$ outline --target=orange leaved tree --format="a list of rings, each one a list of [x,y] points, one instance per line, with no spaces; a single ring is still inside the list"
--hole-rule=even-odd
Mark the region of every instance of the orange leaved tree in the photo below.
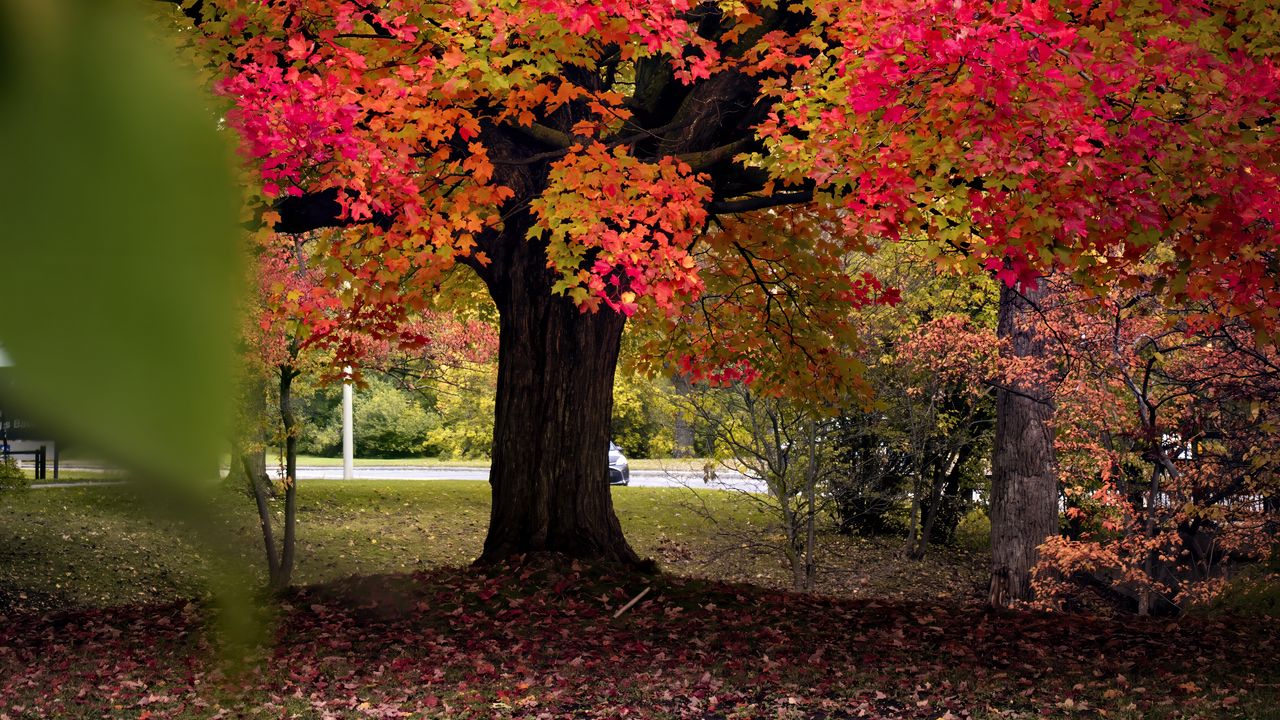
[[[493,507],[482,560],[541,550],[636,563],[614,515],[603,469],[619,340],[629,317],[677,323],[717,272],[717,286],[757,288],[738,297],[751,302],[681,355],[689,372],[732,373],[770,388],[824,388],[858,369],[819,351],[807,318],[778,318],[782,292],[812,293],[832,323],[843,322],[852,308],[882,299],[874,278],[850,277],[844,259],[873,238],[919,237],[964,250],[964,265],[1025,285],[1054,265],[1109,282],[1161,245],[1170,293],[1213,297],[1252,313],[1261,327],[1280,304],[1273,265],[1276,240],[1275,114],[1280,78],[1265,49],[1277,45],[1265,0],[1189,3],[1050,0],[804,0],[798,3],[583,0],[201,0],[179,3],[184,36],[200,46],[230,107],[225,116],[258,178],[264,218],[281,234],[341,226],[326,254],[349,297],[396,295],[421,304],[456,265],[479,275],[500,314],[500,344],[492,475]],[[791,223],[805,232],[770,233],[797,203],[827,220]]]

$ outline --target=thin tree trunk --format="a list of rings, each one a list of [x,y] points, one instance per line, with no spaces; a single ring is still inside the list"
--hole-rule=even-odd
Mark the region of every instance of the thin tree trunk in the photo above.
[[[807,509],[806,524],[805,571],[805,591],[813,590],[816,573],[816,487],[819,475],[819,470],[817,462],[817,424],[810,420],[809,427],[809,462],[806,471],[806,505]]]
[[[674,447],[673,452],[674,457],[693,457],[695,453],[695,438],[692,417],[686,415],[685,410],[677,410],[674,417],[673,438]],[[682,375],[676,375],[673,381],[676,394],[682,399],[678,406],[682,408],[687,404],[682,400],[689,394],[691,387],[689,381]]]
[[[495,258],[492,266],[481,272],[500,310],[499,360],[491,473],[492,507],[488,533],[479,562],[488,563],[523,553],[550,551],[581,558],[645,565],[626,541],[614,512],[607,477],[607,454],[612,408],[612,389],[625,317],[603,306],[598,312],[582,312],[569,298],[551,293],[552,278],[537,243],[500,243],[511,255]]]
[[[285,518],[279,562],[273,569],[271,576],[271,587],[277,590],[287,587],[291,580],[295,554],[297,454],[297,419],[293,408],[292,387],[293,381],[299,373],[290,366],[280,366],[279,407],[285,437]]]
[[[1161,466],[1157,463],[1152,466],[1148,492],[1145,504],[1146,516],[1144,526],[1144,533],[1146,540],[1150,542],[1156,535],[1156,506],[1160,485]],[[1153,602],[1151,584],[1142,587],[1139,594],[1138,611],[1139,616],[1146,616],[1150,614]],[[1151,548],[1144,556],[1143,569],[1149,583],[1154,583],[1156,575],[1157,552]]]
[[[947,475],[938,473],[940,469],[935,464],[934,475],[930,484],[930,494],[928,506],[921,509],[923,522],[919,533],[910,553],[910,558],[914,560],[920,560],[925,557],[934,526],[939,513],[943,494],[944,486],[947,481]]]
[[[258,513],[263,540],[269,577],[274,578],[278,564],[278,560],[268,500],[264,485],[253,473],[253,468],[247,457],[243,456],[241,466],[244,472],[244,476],[254,497]]]
[[[252,477],[263,483],[269,497],[274,497],[274,489],[270,482],[267,470],[266,442],[264,438],[260,438],[252,450],[241,449],[243,463],[247,473]]]
[[[274,492],[266,467],[266,438],[265,425],[266,404],[265,377],[255,375],[246,380],[243,388],[244,416],[245,427],[240,429],[241,433],[236,442],[228,477],[241,477],[254,498],[259,520],[269,578],[273,578],[279,565],[279,558],[275,540],[269,502]]]
[[[992,572],[988,600],[993,607],[1005,607],[1031,598],[1030,573],[1037,559],[1037,547],[1057,532],[1058,518],[1052,432],[1048,424],[1053,412],[1048,390],[1042,383],[1022,382],[1011,388],[1000,388],[996,401],[996,423],[992,469],[991,522]],[[1044,334],[1036,332],[1032,304],[1042,295],[1043,290],[1029,291],[1025,299],[1014,290],[1001,286],[998,337],[1008,340],[1008,349],[1014,357],[1042,357],[1047,352]]]

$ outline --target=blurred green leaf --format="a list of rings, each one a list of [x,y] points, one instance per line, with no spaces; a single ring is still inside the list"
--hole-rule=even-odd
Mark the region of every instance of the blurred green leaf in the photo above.
[[[237,201],[232,162],[209,99],[128,3],[99,0],[9,0],[0,3],[0,184],[0,340],[15,364],[8,393],[26,415],[141,471],[140,477],[170,481],[212,477],[226,417],[233,332],[232,316],[237,240]]]

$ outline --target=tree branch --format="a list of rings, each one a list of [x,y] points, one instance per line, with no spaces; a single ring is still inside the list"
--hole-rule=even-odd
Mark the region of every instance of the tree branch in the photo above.
[[[367,220],[357,221],[342,217],[342,207],[338,200],[339,188],[330,188],[318,192],[283,198],[276,203],[275,209],[281,217],[273,229],[278,233],[297,234],[328,227],[343,227],[364,224],[371,224],[386,229],[390,227],[394,217],[383,213],[375,213],[373,217]]]
[[[526,126],[518,124],[511,124],[510,126],[530,138],[543,144],[560,149],[568,148],[579,141],[571,134],[537,123]]]
[[[704,151],[687,153],[676,155],[675,159],[686,163],[696,172],[706,169],[722,161],[730,159],[751,144],[753,138],[747,137]]]
[[[786,205],[809,203],[813,201],[813,190],[803,190],[794,192],[778,193],[772,195],[749,197],[732,200],[713,201],[707,208],[712,214],[732,214]]]

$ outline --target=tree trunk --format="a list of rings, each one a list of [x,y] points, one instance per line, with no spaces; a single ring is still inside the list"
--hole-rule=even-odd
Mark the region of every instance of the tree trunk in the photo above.
[[[811,420],[809,424],[808,442],[809,446],[809,460],[806,472],[806,531],[805,554],[805,591],[813,591],[816,574],[816,518],[817,514],[816,491],[819,475],[817,449],[818,439],[817,424]]]
[[[495,562],[516,554],[549,551],[580,558],[639,565],[643,564],[624,538],[614,511],[607,476],[607,454],[612,408],[612,389],[625,317],[603,306],[596,312],[582,312],[569,298],[551,293],[552,278],[539,243],[520,241],[500,243],[506,253],[481,271],[500,313],[499,361],[490,483],[492,490],[491,519],[480,563]]]
[[[993,606],[1004,607],[1031,598],[1030,571],[1036,561],[1036,548],[1057,531],[1058,521],[1056,480],[1054,470],[1053,435],[1048,423],[1053,411],[1048,389],[1043,383],[1019,382],[1012,387],[999,389],[996,401],[996,423],[992,467],[991,518],[992,572],[988,602]],[[1042,357],[1046,351],[1046,337],[1036,331],[1032,305],[1043,293],[1043,289],[1028,292],[1026,298],[1010,288],[1001,286],[998,337],[1009,340],[1008,350],[1015,357]]]
[[[672,379],[676,394],[682,399],[679,405],[680,409],[676,411],[674,419],[673,436],[674,447],[673,452],[673,457],[692,457],[696,454],[694,429],[692,416],[686,416],[684,398],[689,394],[691,386],[687,378],[682,375],[678,374]]]
[[[940,513],[944,491],[948,476],[940,465],[941,460],[936,460],[932,463],[931,472],[930,493],[928,503],[919,508],[922,524],[909,553],[909,558],[918,561],[924,558],[934,530],[935,523]]]
[[[285,438],[285,517],[278,565],[272,568],[271,577],[271,587],[276,590],[285,588],[290,584],[295,556],[297,450],[297,438],[298,432],[296,416],[293,408],[292,383],[299,373],[290,366],[280,366],[279,407]]]
[[[267,434],[266,379],[263,375],[253,374],[242,380],[240,425],[233,439],[231,461],[229,467],[228,480],[242,477],[252,484],[257,482],[270,498],[274,494],[267,471]]]

